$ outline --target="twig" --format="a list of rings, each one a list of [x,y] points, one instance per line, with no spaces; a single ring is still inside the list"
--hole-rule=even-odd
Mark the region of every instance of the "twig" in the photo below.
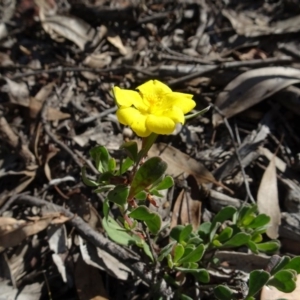
[[[255,203],[255,201],[253,197],[250,189],[248,179],[247,181],[246,175],[242,162],[238,149],[236,145],[233,132],[231,128],[227,119],[222,112],[218,107],[212,104],[211,104],[216,111],[222,116],[225,126],[226,126],[230,136],[235,152],[236,156],[240,166],[241,171],[244,181],[245,188],[247,192],[247,194],[252,203]]]
[[[85,119],[79,120],[80,125],[81,124],[84,124],[92,122],[97,119],[100,118],[104,117],[111,113],[115,112],[117,109],[117,107],[115,106],[113,107],[112,107],[96,115],[84,118]]]
[[[21,194],[10,198],[0,210],[0,215],[15,203],[20,204],[24,204],[32,206],[42,207],[46,207],[49,211],[54,210],[52,211],[58,212],[64,215],[71,220],[67,221],[79,232],[81,236],[98,247],[106,251],[110,254],[115,257],[120,261],[133,270],[133,272],[143,279],[146,283],[150,284],[151,277],[144,273],[143,263],[139,263],[140,258],[137,254],[135,257],[120,246],[115,244],[99,233],[91,228],[82,218],[72,213],[68,210],[60,206],[32,196]]]

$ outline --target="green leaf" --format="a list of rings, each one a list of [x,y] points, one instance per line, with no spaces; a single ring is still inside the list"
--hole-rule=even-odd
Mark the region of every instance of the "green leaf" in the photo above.
[[[248,241],[247,245],[252,252],[256,254],[260,253],[259,252],[257,248],[256,243],[254,243],[254,242],[250,240],[251,241]]]
[[[284,269],[287,264],[291,261],[291,258],[287,256],[282,256],[284,257],[281,257],[279,261],[272,269],[270,273],[272,274],[270,275],[273,275],[282,269]],[[289,268],[292,269],[294,268]]]
[[[160,250],[160,253],[158,257],[158,261],[162,261],[168,254],[170,254],[175,244],[175,242],[172,242],[170,243]]]
[[[118,173],[118,175],[121,175],[125,173],[134,163],[134,161],[128,157],[125,160],[120,163],[120,169]]]
[[[200,244],[197,248],[188,254],[183,256],[178,262],[181,263],[188,262],[192,263],[193,262],[198,262],[202,258],[205,249],[203,244]]]
[[[130,212],[129,215],[131,217],[134,219],[145,222],[151,233],[156,234],[159,232],[161,225],[161,220],[160,216],[156,213],[152,212],[145,206],[141,205]]]
[[[270,277],[270,275],[268,272],[261,270],[255,270],[250,273],[249,282],[249,288],[248,293],[246,299],[253,296],[257,294],[268,281]]]
[[[114,158],[110,158],[108,162],[108,170],[109,172],[113,172],[116,168],[116,160]]]
[[[285,293],[291,293],[296,287],[296,277],[294,272],[291,271],[293,270],[282,270],[278,272],[268,281],[267,285],[270,285],[275,287],[280,291],[284,292]]]
[[[194,299],[184,294],[179,293],[181,294],[179,295],[178,299],[183,300],[192,300]]]
[[[218,235],[217,240],[221,242],[224,242],[231,238],[233,233],[233,229],[231,227],[227,227],[223,230],[222,230],[220,234]]]
[[[258,251],[268,254],[270,254],[269,255],[274,253],[277,252],[280,247],[280,242],[277,240],[273,240],[268,242],[256,244]]]
[[[240,232],[235,235],[229,240],[223,244],[223,247],[239,247],[248,243],[251,237],[250,234],[247,234],[243,232]]]
[[[173,260],[175,264],[176,263],[177,263],[179,259],[183,256],[184,252],[184,248],[181,244],[177,244],[174,248]]]
[[[95,164],[96,169],[101,173],[104,172],[109,171],[109,167],[108,167],[110,156],[105,146],[97,146],[93,148],[89,151],[89,153],[90,155]]]
[[[184,227],[180,233],[179,240],[180,243],[184,241],[188,241],[187,240],[190,236],[193,230],[192,226],[193,225],[189,224],[185,226]]]
[[[236,212],[236,208],[232,206],[227,206],[217,213],[217,214],[213,219],[212,224],[210,229],[210,233],[209,238],[210,238],[210,242],[214,239],[216,232],[221,224],[227,220],[230,220]]]
[[[206,113],[210,108],[210,106],[209,106],[204,109],[195,113],[191,114],[185,116],[185,120],[188,120],[194,118],[198,116],[200,116]]]
[[[222,300],[230,300],[237,299],[234,296],[234,291],[233,291],[228,287],[223,285],[219,285],[215,288],[214,289],[214,294],[217,299]]]
[[[121,145],[120,149],[124,149],[125,150],[127,155],[129,156],[131,160],[136,161],[138,152],[138,146],[136,142],[134,141],[128,141],[130,142],[125,142],[125,143]]]
[[[298,275],[300,272],[300,257],[298,256],[299,257],[295,257],[290,260],[291,261],[287,263],[284,267],[284,269],[292,269],[296,271]]]
[[[107,196],[108,200],[117,204],[118,205],[123,206],[127,203],[127,199],[129,194],[129,187],[124,185],[119,185],[109,192]]]
[[[211,222],[215,224],[218,223],[222,223],[226,221],[231,219],[235,212],[237,211],[235,207],[231,206],[227,206],[217,213],[217,215],[213,218],[213,222]]]
[[[193,275],[198,281],[204,283],[208,283],[210,279],[208,271],[205,269],[189,269],[180,267],[176,267],[175,269],[181,272],[185,273],[189,273]]]
[[[129,198],[133,198],[139,192],[148,188],[157,180],[163,175],[167,168],[167,164],[159,157],[153,157],[149,159],[138,169],[132,181],[130,190],[129,194]]]
[[[145,191],[142,191],[140,192],[139,193],[135,195],[135,199],[138,200],[146,200],[148,192],[147,194]]]
[[[205,222],[201,224],[198,229],[198,233],[201,239],[206,240],[207,240],[208,237],[210,232],[211,226],[212,225],[211,222]]]
[[[270,221],[270,217],[264,214],[261,214],[259,215],[246,227],[251,228],[255,228],[253,229],[260,227],[266,226]]]
[[[99,185],[96,181],[90,180],[92,179],[87,178],[86,173],[86,166],[83,166],[82,169],[82,179],[84,184],[91,187],[98,187]]]
[[[182,225],[178,225],[174,227],[173,227],[170,232],[170,238],[171,238],[178,242],[179,244],[180,242],[180,235],[183,230],[186,227]]]
[[[163,190],[168,189],[174,185],[174,181],[172,177],[170,176],[166,176],[159,184],[155,186],[155,190]]]
[[[127,246],[134,244],[136,244],[136,240],[123,229],[114,219],[109,216],[103,218],[102,223],[103,227],[105,230],[110,239],[119,244]]]
[[[112,189],[116,186],[114,185],[104,185],[99,187],[92,192],[96,193],[99,193],[107,191]]]
[[[260,243],[263,239],[262,235],[259,233],[255,232],[253,233],[252,233],[251,237],[251,241],[255,243]]]

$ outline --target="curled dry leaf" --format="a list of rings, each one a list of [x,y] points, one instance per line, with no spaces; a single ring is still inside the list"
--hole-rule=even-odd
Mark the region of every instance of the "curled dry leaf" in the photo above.
[[[229,118],[245,110],[281,90],[289,86],[300,82],[300,70],[287,67],[267,67],[265,68],[261,68],[248,71],[238,76],[225,87],[224,91],[219,94],[216,100],[215,104],[226,118]],[[213,115],[213,125],[216,126],[222,123],[222,116],[216,112]]]
[[[112,62],[112,58],[110,54],[110,52],[106,52],[102,53],[92,54],[88,56],[87,56],[83,62],[83,64],[89,67],[94,68],[102,68],[108,65]]]
[[[40,18],[42,25],[44,29],[51,37],[58,42],[63,42],[66,38],[74,43],[82,50],[84,50],[88,43],[95,45],[100,41],[100,37],[98,34],[98,32],[87,23],[80,19],[73,16],[53,15],[48,15],[44,14],[43,10],[40,10]]]
[[[268,229],[267,228],[266,234],[272,239],[277,239],[278,235],[279,226],[281,222],[281,216],[278,197],[277,180],[276,171],[276,167],[275,156],[270,161],[270,162],[263,175],[259,188],[257,196],[257,203],[259,212],[267,214],[271,218]]]

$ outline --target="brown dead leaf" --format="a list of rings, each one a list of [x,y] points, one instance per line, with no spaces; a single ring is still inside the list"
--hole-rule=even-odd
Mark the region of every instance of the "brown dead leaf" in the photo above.
[[[193,230],[197,230],[200,224],[201,216],[201,210],[202,204],[199,200],[200,197],[198,185],[194,176],[190,175],[187,179],[188,184],[190,188],[190,192],[185,189],[182,189],[176,200],[172,214],[171,227],[172,228],[177,225],[180,224],[184,225],[188,224],[192,224]]]
[[[30,99],[29,95],[29,91],[28,86],[24,83],[26,82],[20,82],[20,83],[13,81],[8,78],[5,78],[7,84],[4,88],[3,91],[8,93],[9,98],[11,103],[12,103],[27,107],[29,104]]]
[[[160,156],[168,165],[167,173],[172,176],[177,177],[181,175],[193,175],[195,178],[198,184],[208,183],[212,183],[218,186],[220,186],[227,190],[232,191],[226,187],[220,182],[216,180],[210,171],[201,163],[182,152],[173,147],[163,143],[156,143],[152,147],[147,154],[151,157],[156,156]]]
[[[85,263],[80,255],[76,264],[75,275],[75,280],[78,296],[80,300],[108,300],[108,294],[104,286],[102,277],[100,272],[96,268],[89,265]],[[86,274],[83,276],[81,275]]]
[[[111,53],[109,52],[103,52],[105,53],[101,53],[93,54],[89,55],[84,59],[83,64],[89,67],[94,68],[102,68],[110,64],[112,61]]]
[[[0,249],[6,248],[9,247],[13,247],[17,245],[22,242],[22,241],[28,237],[37,233],[45,229],[51,223],[52,219],[51,217],[49,218],[45,218],[35,222],[29,222],[25,221],[22,225],[12,230],[9,228],[7,228],[11,230],[3,231],[1,232],[0,237]],[[17,220],[16,223],[17,225],[17,222],[21,222],[21,220]]]
[[[229,118],[247,109],[283,89],[293,84],[300,82],[300,70],[294,68],[284,67],[266,67],[248,71],[238,76],[225,87],[224,91],[219,94],[216,100],[215,104],[226,118]],[[219,113],[215,112],[212,119],[213,125],[217,126],[222,123],[223,118]]]
[[[88,43],[93,44],[97,44],[99,40],[99,36],[97,31],[84,21],[78,18],[73,16],[55,15],[46,15],[42,9],[40,11],[40,17],[41,23],[44,29],[52,38],[58,42],[63,42],[65,38],[75,43],[83,51]]]
[[[119,50],[120,54],[124,55],[124,56],[128,54],[128,51],[126,47],[124,46],[122,41],[118,34],[117,36],[112,30],[109,30],[108,32],[107,39],[111,44]]]
[[[270,162],[263,175],[259,188],[257,196],[257,201],[258,209],[260,213],[264,213],[269,216],[270,216],[271,220],[268,228],[266,234],[272,239],[276,239],[278,236],[278,232],[279,226],[281,222],[281,216],[278,197],[277,179],[276,172],[276,164],[274,155]]]

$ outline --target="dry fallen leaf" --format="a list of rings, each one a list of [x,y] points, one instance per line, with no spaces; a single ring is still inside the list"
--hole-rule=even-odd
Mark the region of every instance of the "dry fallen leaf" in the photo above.
[[[212,183],[216,185],[220,186],[229,191],[232,192],[220,182],[216,180],[212,174],[203,164],[184,153],[173,147],[163,143],[157,143],[152,146],[148,153],[150,157],[156,156],[160,156],[168,165],[167,173],[172,176],[177,177],[181,175],[193,175],[195,178],[198,184],[208,183]]]
[[[8,95],[11,103],[12,103],[27,107],[29,104],[30,99],[29,96],[29,91],[28,86],[24,83],[26,82],[18,82],[20,83],[11,80],[7,78],[5,78],[7,85],[3,88],[3,92],[7,92]]]
[[[45,15],[43,11],[44,10],[40,10],[40,18],[42,25],[44,29],[52,38],[58,42],[63,42],[65,38],[71,41],[77,45],[81,50],[84,50],[87,44],[90,43],[94,45],[98,43],[99,38],[98,32],[87,23],[80,19],[73,16],[53,15]]]
[[[111,44],[117,48],[122,55],[126,55],[128,52],[127,48],[124,46],[122,41],[121,38],[110,30],[111,31],[108,31],[107,39]]]
[[[172,213],[172,218],[170,227],[172,228],[177,225],[180,224],[184,225],[188,224],[192,224],[194,230],[197,230],[200,224],[201,216],[201,208],[202,204],[199,198],[200,198],[198,185],[194,177],[191,174],[187,179],[188,184],[191,190],[189,191],[182,189],[177,198]]]
[[[216,100],[215,104],[226,118],[229,118],[245,110],[281,90],[293,84],[300,82],[300,70],[294,68],[284,67],[266,67],[248,71],[238,76],[225,87],[224,91],[219,94]],[[212,121],[214,126],[216,126],[222,123],[222,117],[218,112],[214,112]]]
[[[281,216],[278,197],[277,180],[276,171],[276,167],[275,156],[270,161],[270,162],[263,175],[258,191],[257,197],[257,201],[258,209],[260,213],[264,213],[271,218],[268,229],[267,228],[266,234],[272,239],[276,239],[278,236],[278,232],[279,226],[281,222]]]

